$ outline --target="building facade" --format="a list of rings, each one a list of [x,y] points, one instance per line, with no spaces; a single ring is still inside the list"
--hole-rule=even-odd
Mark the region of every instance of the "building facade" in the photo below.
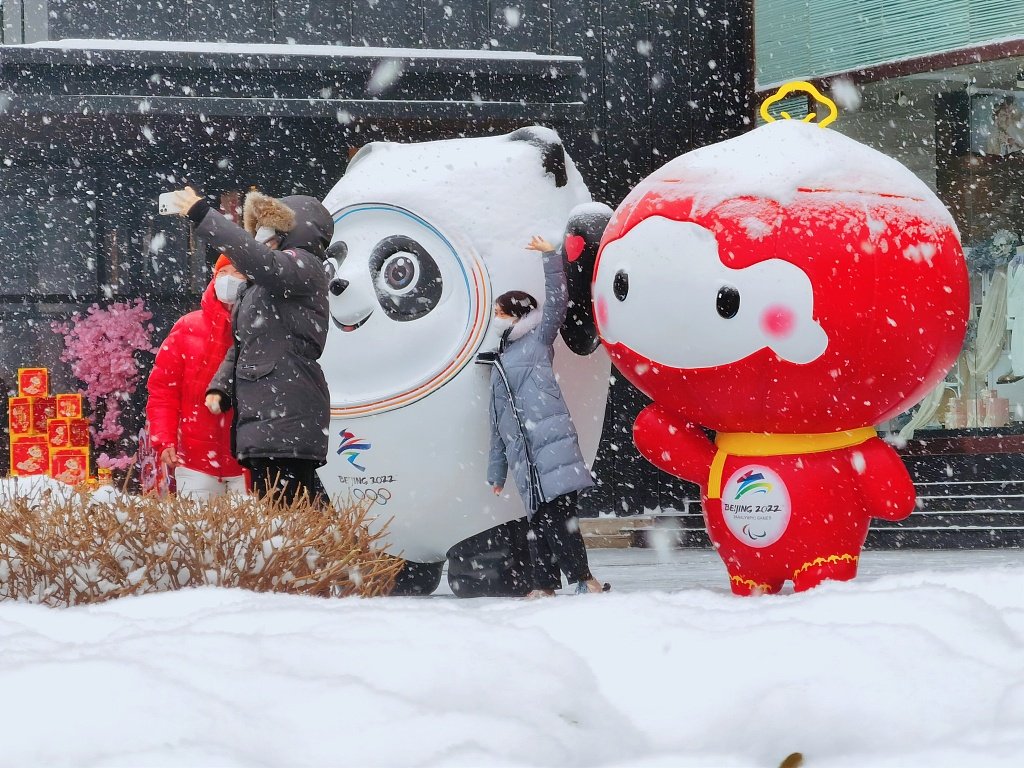
[[[191,182],[230,210],[252,184],[272,194],[306,193],[322,197],[343,173],[351,152],[372,140],[410,141],[505,132],[534,122],[557,128],[597,199],[615,206],[635,183],[675,155],[746,130],[753,114],[753,3],[748,0],[519,0],[201,0],[169,4],[164,0],[1,0],[3,44],[0,55],[0,240],[7,277],[0,292],[0,370],[8,374],[29,363],[53,366],[55,387],[74,387],[74,379],[58,362],[62,342],[48,324],[92,303],[142,296],[155,315],[157,340],[177,317],[195,306],[208,278],[210,256],[184,223],[155,215],[158,192]],[[587,504],[592,513],[678,507],[692,492],[646,465],[633,450],[630,427],[643,399],[621,379],[613,387],[601,454],[596,467],[602,484]]]
[[[755,7],[757,93],[761,99],[786,80],[808,80],[831,92],[840,104],[840,119],[831,127],[902,161],[934,190],[955,216],[967,257],[972,284],[972,320],[961,356],[943,384],[918,407],[884,427],[905,440],[901,451],[917,482],[921,515],[913,515],[897,534],[906,544],[972,546],[1024,545],[1024,485],[1018,483],[1024,470],[1024,218],[1024,3],[1019,0],[880,0],[867,4],[834,0],[757,0]],[[875,526],[872,536],[885,538],[884,526]]]

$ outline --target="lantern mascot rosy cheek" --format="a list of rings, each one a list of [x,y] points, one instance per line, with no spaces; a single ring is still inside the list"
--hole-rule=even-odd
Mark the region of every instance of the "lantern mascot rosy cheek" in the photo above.
[[[778,121],[731,140],[680,156],[647,178],[621,204],[605,230],[592,285],[597,330],[620,371],[654,401],[637,418],[633,436],[641,453],[660,469],[700,485],[708,532],[725,565],[735,594],[776,593],[790,579],[799,592],[828,579],[853,579],[871,516],[897,521],[912,513],[915,501],[913,484],[897,453],[878,437],[873,426],[912,407],[943,379],[962,347],[968,312],[968,275],[954,222],[934,194],[900,163],[833,131],[794,121]]]

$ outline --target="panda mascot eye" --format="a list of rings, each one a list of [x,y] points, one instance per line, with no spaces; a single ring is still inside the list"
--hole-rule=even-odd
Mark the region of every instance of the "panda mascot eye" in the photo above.
[[[333,260],[339,268],[348,254],[348,249],[346,241],[337,241],[328,248],[324,259]]]
[[[392,320],[403,322],[421,318],[433,310],[441,299],[443,284],[441,273],[434,259],[421,244],[409,237],[401,235],[393,235],[382,240],[373,248],[369,261],[371,278],[381,307]]]
[[[740,307],[740,294],[738,289],[732,286],[727,285],[720,288],[716,298],[716,309],[719,315],[725,319],[733,319],[737,314]]]
[[[419,269],[418,261],[414,255],[405,253],[398,253],[388,258],[381,267],[381,277],[387,289],[395,294],[400,295],[414,288]]]

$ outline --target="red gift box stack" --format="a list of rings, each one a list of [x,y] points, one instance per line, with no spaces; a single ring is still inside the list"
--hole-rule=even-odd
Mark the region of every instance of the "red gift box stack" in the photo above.
[[[83,416],[82,399],[80,394],[49,394],[49,374],[47,368],[20,368],[18,372],[19,396],[9,398],[10,475],[15,476],[48,475],[73,485],[85,482],[88,478],[90,452],[89,423]]]

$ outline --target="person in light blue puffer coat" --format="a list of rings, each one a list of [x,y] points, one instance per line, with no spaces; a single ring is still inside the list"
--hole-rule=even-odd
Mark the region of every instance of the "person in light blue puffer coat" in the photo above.
[[[526,510],[530,525],[531,578],[534,596],[553,594],[561,585],[560,568],[577,587],[577,592],[599,592],[608,590],[590,573],[586,551],[576,516],[577,492],[595,485],[583,459],[577,433],[552,367],[554,342],[567,313],[568,299],[562,256],[543,238],[535,235],[528,248],[542,253],[545,277],[545,304],[541,310],[535,298],[522,291],[510,291],[496,298],[495,322],[506,325],[496,352],[485,358],[491,365],[491,446],[487,478],[497,495],[503,491],[510,468]]]

